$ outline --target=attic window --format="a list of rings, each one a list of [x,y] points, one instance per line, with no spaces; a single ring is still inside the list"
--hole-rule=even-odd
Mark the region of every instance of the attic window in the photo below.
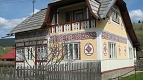
[[[113,8],[112,11],[112,20],[115,22],[119,24],[119,11],[118,13],[117,9]]]

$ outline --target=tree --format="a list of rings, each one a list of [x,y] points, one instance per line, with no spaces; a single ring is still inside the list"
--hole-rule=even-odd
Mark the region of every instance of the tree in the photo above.
[[[140,19],[138,22],[139,23],[141,23]]]

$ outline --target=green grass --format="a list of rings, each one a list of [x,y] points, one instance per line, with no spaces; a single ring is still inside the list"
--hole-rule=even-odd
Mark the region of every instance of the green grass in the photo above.
[[[135,78],[135,74],[133,74],[122,78],[119,80],[143,80],[143,72],[138,72],[137,74],[136,72],[136,76]]]
[[[0,56],[4,55],[5,54],[9,51],[11,51],[9,50],[13,47],[1,47],[0,45]]]
[[[143,23],[133,23],[133,27],[137,37],[140,44],[140,47],[142,51],[143,49]]]

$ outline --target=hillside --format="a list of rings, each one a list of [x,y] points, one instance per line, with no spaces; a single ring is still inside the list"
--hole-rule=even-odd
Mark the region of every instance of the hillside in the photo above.
[[[0,45],[0,56],[4,55],[5,54],[12,48],[14,47],[1,47]]]
[[[7,47],[15,46],[15,39],[13,38],[6,38],[4,39],[0,39],[0,46]]]
[[[141,50],[143,50],[143,23],[133,23],[133,27],[137,37],[140,44]]]
[[[12,48],[14,47],[15,43],[15,39],[13,38],[7,38],[5,39],[0,39],[0,56],[6,53]]]

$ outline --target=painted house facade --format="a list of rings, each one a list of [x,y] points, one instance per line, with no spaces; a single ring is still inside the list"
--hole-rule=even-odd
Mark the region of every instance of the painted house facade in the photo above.
[[[39,65],[38,60],[39,61],[48,54],[51,53],[58,57],[57,59],[62,59],[63,62],[69,60],[69,59],[75,62],[77,61],[81,61],[100,60],[101,62],[101,73],[106,75],[106,73],[118,70],[123,70],[129,68],[133,68],[134,66],[134,62],[136,59],[136,51],[139,45],[138,41],[133,29],[129,15],[126,5],[126,3],[122,0],[54,0],[54,2],[48,4],[48,5],[47,9],[44,9],[26,19],[26,20],[13,29],[10,33],[11,34],[15,34],[16,41],[16,65],[30,65],[25,62],[28,62],[32,65]],[[58,43],[62,44],[62,47],[58,48],[60,47],[54,45],[55,42]],[[53,46],[51,51],[50,46]],[[22,55],[25,55],[26,57],[22,57]],[[47,61],[45,60],[41,60],[45,62]],[[112,75],[112,72],[111,74],[108,75]],[[43,55],[40,54],[43,53]],[[61,50],[63,51],[58,51]]]

